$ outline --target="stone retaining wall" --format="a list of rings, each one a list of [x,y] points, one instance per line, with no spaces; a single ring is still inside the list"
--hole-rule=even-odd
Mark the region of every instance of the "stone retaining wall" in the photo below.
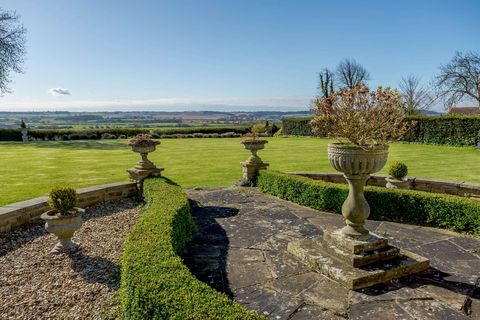
[[[455,195],[465,197],[477,198],[480,199],[480,184],[439,180],[410,177],[408,178],[411,182],[411,189],[414,190]],[[323,173],[301,172],[286,172],[287,174],[291,174],[303,176],[316,180],[322,180],[327,182],[340,183],[347,183],[342,173]],[[387,175],[372,175],[367,182],[367,185],[378,186],[385,187],[386,183],[385,179]]]
[[[0,232],[4,232],[9,231],[29,222],[39,219],[41,214],[50,209],[47,203],[48,197],[46,196],[36,198],[0,207]],[[94,186],[77,190],[79,203],[78,206],[83,208],[97,203],[119,199],[133,196],[137,193],[136,182],[121,182]]]

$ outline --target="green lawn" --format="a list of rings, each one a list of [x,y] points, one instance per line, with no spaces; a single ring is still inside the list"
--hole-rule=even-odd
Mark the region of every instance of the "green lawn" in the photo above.
[[[76,187],[81,187],[127,180],[126,169],[133,166],[139,156],[131,152],[125,141],[113,140],[96,141],[37,142],[26,145],[19,143],[0,143],[0,205],[32,198],[45,194],[56,184],[63,183]],[[165,175],[173,179],[185,187],[211,187],[232,185],[241,175],[240,161],[245,160],[249,154],[240,143],[240,139],[163,139],[158,150],[149,156],[157,165],[165,167]],[[397,143],[391,145],[389,161],[402,160],[409,166],[409,176],[473,182],[480,183],[480,152],[471,147],[455,147]],[[270,164],[271,170],[333,172],[327,160],[327,143],[332,140],[306,137],[290,137],[288,138],[270,138],[265,150],[260,151],[259,155]]]

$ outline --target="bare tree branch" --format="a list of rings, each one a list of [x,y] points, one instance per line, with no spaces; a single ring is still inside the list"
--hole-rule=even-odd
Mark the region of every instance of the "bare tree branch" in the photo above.
[[[8,85],[11,81],[11,72],[22,73],[23,69],[24,56],[26,51],[25,47],[26,39],[25,40],[26,29],[20,24],[18,15],[14,12],[10,12],[3,10],[0,6],[0,95],[11,92]]]
[[[470,99],[475,101],[480,108],[480,54],[472,52],[464,54],[457,52],[450,62],[446,65],[441,65],[439,74],[435,78],[435,83],[438,93],[438,97],[443,100],[447,109],[451,108],[455,104],[465,99]]]
[[[349,59],[347,58],[340,62],[336,70],[336,74],[338,81],[342,87],[346,87],[352,89],[360,85],[361,84],[365,84],[366,81],[370,80],[370,74],[363,66],[353,59]]]
[[[413,75],[410,75],[406,77],[402,77],[399,86],[404,104],[404,109],[406,114],[411,115],[416,114],[420,114],[430,109],[434,102],[434,99],[429,90],[426,86],[422,86],[421,83],[420,78]]]

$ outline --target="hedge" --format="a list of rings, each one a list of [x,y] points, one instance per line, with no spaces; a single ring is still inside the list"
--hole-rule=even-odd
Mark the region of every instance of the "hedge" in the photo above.
[[[474,145],[480,142],[480,116],[446,115],[444,116],[410,116],[405,120],[413,123],[411,130],[402,140],[409,142],[413,142],[433,144],[439,144],[460,146],[467,145]],[[326,136],[326,133],[314,134],[312,132],[309,123],[312,118],[289,118],[283,119],[283,135],[313,136]]]
[[[28,134],[29,136],[38,140],[51,140],[55,139],[66,140],[91,139],[101,139],[102,135],[109,134],[115,136],[115,137],[122,136],[129,138],[142,133],[151,133],[159,135],[188,134],[200,133],[205,134],[221,134],[230,132],[244,134],[248,132],[250,128],[249,126],[229,126],[213,127],[206,126],[204,127],[183,127],[161,128],[152,129],[144,128],[117,128],[95,129],[58,129],[54,130],[46,129],[41,129],[29,130]],[[0,129],[0,141],[22,141],[21,134],[19,129]]]
[[[184,264],[180,256],[186,243],[194,232],[195,227],[190,214],[189,203],[186,195],[179,186],[164,178],[151,178],[144,181],[144,195],[146,204],[140,217],[127,237],[124,247],[121,264],[121,286],[119,294],[124,317],[128,319],[264,319],[236,303],[230,299],[224,294],[217,291],[195,278]]]
[[[456,231],[480,234],[480,203],[475,200],[448,195],[427,193],[422,191],[390,189],[380,187],[368,186],[365,190],[365,196],[371,208],[371,218],[388,220],[447,229]],[[262,191],[279,197],[283,199],[320,210],[330,211],[336,213],[341,213],[341,207],[348,194],[348,185],[332,183],[270,171],[261,171],[258,177],[257,184]]]

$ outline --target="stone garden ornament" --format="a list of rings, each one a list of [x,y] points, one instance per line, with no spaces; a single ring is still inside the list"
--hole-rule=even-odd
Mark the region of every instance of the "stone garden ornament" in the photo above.
[[[21,122],[20,129],[22,136],[22,141],[25,143],[29,142],[28,141],[28,129],[26,123],[22,120]]]
[[[363,84],[353,89],[345,88],[333,93],[329,97],[315,100],[314,111],[316,115],[311,122],[312,130],[319,132],[328,132],[330,136],[340,138],[340,142],[328,144],[328,159],[335,170],[342,172],[349,185],[349,193],[341,208],[346,225],[338,230],[324,230],[323,237],[302,240],[289,243],[288,250],[311,266],[328,276],[352,289],[362,288],[427,269],[429,263],[427,259],[389,245],[388,240],[372,233],[364,225],[370,213],[370,207],[364,195],[364,187],[369,176],[383,168],[388,158],[388,142],[400,138],[408,129],[404,121],[404,115],[400,93],[396,91],[379,87],[376,91],[371,91]],[[359,267],[376,265],[365,270]]]
[[[153,140],[151,135],[145,134],[140,134],[131,139],[128,143],[129,146],[131,146],[132,151],[140,154],[141,158],[137,163],[134,168],[128,169],[129,176],[131,181],[137,182],[137,186],[139,190],[142,190],[142,185],[144,179],[150,176],[161,176],[161,172],[165,169],[161,168],[157,168],[153,162],[148,159],[148,154],[156,150],[156,146],[160,144],[161,141]]]
[[[238,185],[243,186],[251,186],[255,184],[256,176],[260,170],[266,169],[270,164],[263,162],[261,158],[257,154],[258,151],[264,149],[265,144],[269,141],[261,139],[258,139],[258,135],[265,132],[266,126],[260,124],[256,124],[252,126],[251,131],[248,138],[241,142],[244,146],[244,148],[250,151],[251,155],[245,162],[241,162],[242,169],[243,173],[242,178]]]
[[[59,186],[53,189],[50,193],[48,203],[52,210],[46,212],[41,215],[41,218],[46,221],[45,226],[47,231],[57,236],[59,241],[51,251],[51,253],[58,254],[58,253],[74,251],[78,248],[79,244],[71,240],[76,230],[80,228],[82,224],[81,215],[85,210],[76,207],[78,200],[76,191],[72,188]]]

